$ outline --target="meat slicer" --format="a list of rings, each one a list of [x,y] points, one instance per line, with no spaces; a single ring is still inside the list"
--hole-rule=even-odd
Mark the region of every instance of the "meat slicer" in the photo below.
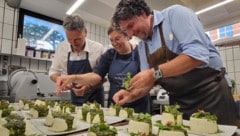
[[[8,80],[8,84],[9,90],[8,95],[10,96],[10,100],[14,102],[17,102],[22,99],[41,99],[60,100],[70,100],[70,95],[69,93],[65,93],[59,97],[55,95],[55,83],[50,80],[48,76],[48,75],[41,73],[36,73],[30,70],[24,69],[19,69],[14,71],[9,75]]]
[[[160,88],[156,98],[156,100],[160,103],[158,104],[167,105],[169,104],[169,98],[168,94],[166,90],[162,88]]]

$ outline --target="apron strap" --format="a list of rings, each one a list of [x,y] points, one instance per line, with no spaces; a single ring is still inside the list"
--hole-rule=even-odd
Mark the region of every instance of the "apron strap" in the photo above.
[[[161,22],[158,26],[160,34],[160,38],[162,43],[162,47],[164,51],[164,55],[162,56],[164,56],[164,60],[167,61],[168,60],[167,53],[167,49],[166,44],[163,33],[162,24],[164,22]],[[149,57],[150,53],[148,52],[150,52],[149,49],[149,48],[146,42],[145,43],[145,48],[146,56],[148,63],[150,62]]]

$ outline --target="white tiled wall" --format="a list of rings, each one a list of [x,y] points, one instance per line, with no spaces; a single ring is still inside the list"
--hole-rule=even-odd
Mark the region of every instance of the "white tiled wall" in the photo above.
[[[220,54],[227,72],[230,78],[235,80],[236,82],[236,87],[238,95],[240,92],[240,45],[234,45],[236,46],[221,47],[217,47],[219,52],[220,52]]]

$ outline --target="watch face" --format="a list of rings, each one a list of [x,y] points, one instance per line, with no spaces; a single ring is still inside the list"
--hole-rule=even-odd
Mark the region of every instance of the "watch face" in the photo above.
[[[156,71],[155,72],[155,78],[159,79],[159,77],[160,79],[162,75],[161,74],[159,70],[158,70]]]
[[[162,74],[159,68],[158,67],[157,65],[155,68],[154,66],[154,76],[157,80],[158,79],[162,77]]]
[[[157,66],[155,69],[154,67],[154,76],[157,80],[158,79],[162,77],[162,73],[161,72],[158,68]]]

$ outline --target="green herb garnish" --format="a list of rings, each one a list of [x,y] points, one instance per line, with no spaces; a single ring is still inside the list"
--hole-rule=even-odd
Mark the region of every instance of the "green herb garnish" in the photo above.
[[[181,107],[178,105],[168,105],[170,106],[166,105],[164,107],[164,112],[167,113],[173,114],[175,116],[183,114],[182,113],[182,111],[181,113],[178,109]]]
[[[125,89],[129,89],[131,77],[131,73],[129,71],[127,74],[127,77],[123,79],[123,86]]]
[[[116,110],[116,116],[119,116],[119,113],[121,109],[121,107],[115,104],[111,103],[110,106],[111,107]]]
[[[173,131],[178,131],[183,132],[185,136],[187,136],[188,135],[186,130],[181,126],[179,125],[175,125],[171,122],[170,122],[166,125],[164,125],[160,122],[156,122],[158,123],[154,125],[158,127],[160,131],[159,132],[162,130]]]
[[[206,112],[203,110],[198,110],[198,112],[197,113],[193,113],[192,116],[192,117],[197,118],[204,118],[208,120],[215,121],[217,121],[217,116],[215,115],[211,115],[211,113],[207,112]]]
[[[17,115],[11,115],[7,117],[6,118],[7,123],[2,126],[6,127],[10,132],[10,136],[24,136],[26,124],[24,120],[24,117]]]
[[[96,123],[98,124],[94,124],[89,128],[89,132],[92,132],[96,134],[96,136],[117,136],[117,129],[115,127],[111,128],[106,124],[102,123]]]
[[[68,128],[68,130],[72,130],[73,128],[72,127],[74,119],[74,117],[68,113],[54,112],[52,114],[54,118],[58,118],[63,119],[66,121]]]

